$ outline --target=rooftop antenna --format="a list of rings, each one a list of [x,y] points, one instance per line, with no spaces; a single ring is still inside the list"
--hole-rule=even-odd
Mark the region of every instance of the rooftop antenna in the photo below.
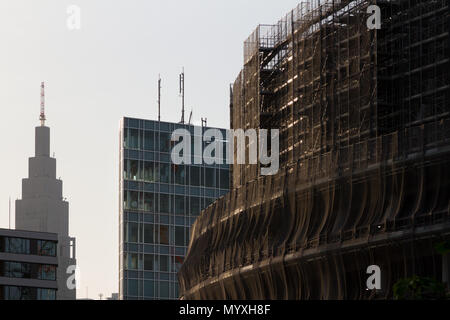
[[[9,229],[11,229],[11,197],[9,197]]]
[[[185,86],[185,81],[184,66],[180,75],[180,94],[182,101],[182,112],[181,123],[184,124],[185,122]]]
[[[158,121],[162,120],[161,119],[160,113],[161,101],[161,78],[159,74],[158,76]]]
[[[41,93],[40,110],[40,116],[41,126],[45,126],[45,119],[46,121],[45,112],[45,86],[44,82],[41,82]]]
[[[192,115],[193,115],[193,111],[191,110],[189,118],[188,125],[191,125]]]

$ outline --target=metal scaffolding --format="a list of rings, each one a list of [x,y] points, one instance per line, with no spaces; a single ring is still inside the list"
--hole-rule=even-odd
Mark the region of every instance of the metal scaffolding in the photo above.
[[[278,298],[295,299],[303,298],[326,299],[392,297],[392,284],[401,277],[413,274],[425,274],[440,277],[442,259],[430,249],[436,241],[450,236],[450,89],[449,0],[422,1],[414,0],[379,1],[357,0],[314,1],[303,2],[275,25],[259,25],[244,43],[244,67],[232,87],[230,107],[232,129],[280,129],[280,172],[274,176],[260,176],[260,164],[234,164],[232,168],[232,191],[205,210],[194,225],[188,256],[179,274],[182,296],[187,299],[223,298],[250,299]],[[367,291],[363,281],[368,263],[380,264],[389,273],[380,292]],[[367,29],[368,7],[375,4],[381,8],[381,30]]]

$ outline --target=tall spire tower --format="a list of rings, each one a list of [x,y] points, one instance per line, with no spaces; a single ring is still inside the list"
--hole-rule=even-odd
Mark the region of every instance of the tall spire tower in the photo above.
[[[45,125],[45,116],[44,83],[41,83],[41,101],[40,126],[35,127],[35,156],[29,159],[29,177],[22,180],[22,199],[16,201],[16,210],[15,214],[16,224],[16,229],[43,232],[58,233],[58,249],[57,253],[58,261],[58,271],[57,278],[58,284],[57,299],[64,300],[69,300],[76,299],[76,293],[75,288],[67,284],[72,282],[68,279],[73,273],[68,274],[67,272],[74,269],[68,267],[76,265],[75,254],[75,238],[69,237],[69,204],[63,197],[63,184],[61,180],[56,178],[56,159],[50,157],[50,128]]]

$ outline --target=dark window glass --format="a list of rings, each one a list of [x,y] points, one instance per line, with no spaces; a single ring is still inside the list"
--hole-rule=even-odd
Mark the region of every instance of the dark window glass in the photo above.
[[[200,172],[200,167],[193,166],[189,169],[191,170],[190,177],[190,184],[193,186],[199,186],[200,184],[200,177],[201,179]]]
[[[134,280],[132,279],[127,281],[128,283],[128,295],[131,296],[137,296],[139,295],[138,284],[138,280]]]
[[[160,136],[160,151],[163,152],[170,152],[171,140],[170,142],[171,136],[169,133],[162,133],[161,131]]]
[[[169,271],[169,257],[164,255],[163,255],[161,256],[160,257],[160,271],[167,272]]]
[[[175,214],[185,214],[185,207],[184,203],[185,201],[185,197],[183,196],[176,195],[175,198]]]
[[[38,255],[47,256],[56,256],[57,243],[53,241],[38,240],[37,243],[37,251]]]
[[[215,188],[220,188],[220,183],[219,185],[220,177],[220,169],[216,169],[215,172],[216,173],[215,176],[216,177],[215,180]]]
[[[149,271],[153,271],[154,269],[154,255],[150,254],[144,254],[144,270]]]
[[[154,242],[154,225],[152,224],[144,224],[144,242],[149,244],[153,244]]]
[[[127,194],[125,206],[127,209],[131,209],[138,210],[139,208],[139,193],[135,191],[128,191]]]
[[[215,185],[215,169],[213,168],[205,168],[205,176],[204,174],[205,180],[205,186],[208,187],[214,187]]]
[[[140,133],[139,130],[135,129],[130,129],[129,138],[129,148],[134,149],[139,149],[141,148],[140,143],[140,139],[141,141],[139,134]]]
[[[56,267],[52,265],[40,265],[39,268],[38,278],[42,280],[56,280]]]
[[[136,243],[139,242],[140,238],[139,231],[139,224],[137,223],[133,223],[129,222],[128,225],[128,237],[127,242],[132,242]]]
[[[185,241],[187,247],[189,245],[190,233],[190,229],[191,228],[187,227],[185,229]]]
[[[155,145],[154,132],[152,131],[145,131],[144,136],[144,150],[149,151],[155,151]]]
[[[30,254],[30,241],[29,239],[15,238],[11,238],[7,237],[5,243],[5,252],[19,254]]]
[[[162,299],[166,299],[169,298],[169,282],[165,281],[161,281],[163,282],[160,282],[160,296]]]
[[[175,245],[178,246],[185,246],[185,238],[184,240],[185,232],[184,227],[176,226],[175,229]]]
[[[225,189],[229,189],[229,171],[227,170],[221,169],[220,172],[220,188]]]
[[[159,211],[161,213],[171,213],[171,201],[170,201],[172,197],[167,194],[160,194],[160,201],[159,206],[160,204]]]
[[[201,208],[200,202],[200,198],[196,197],[191,197],[190,200],[190,214],[193,216],[197,216],[200,214]]]
[[[127,256],[127,264],[128,270],[137,270],[138,268],[138,254],[132,253],[128,253]]]
[[[183,165],[174,165],[175,179],[175,183],[177,184],[184,185],[185,183],[185,166]]]
[[[37,299],[40,300],[56,300],[56,290],[52,289],[47,289],[39,288],[37,291]]]
[[[159,181],[163,183],[169,183],[170,179],[170,166],[169,164],[161,163],[159,164],[160,172]]]
[[[144,162],[144,168],[143,166],[144,176],[144,180],[147,182],[154,182],[156,181],[156,177],[154,167],[154,163],[152,162]]]
[[[125,179],[132,180],[140,180],[140,174],[139,165],[139,161],[135,160],[125,160],[124,177]]]
[[[154,290],[155,286],[154,285],[154,281],[149,280],[145,280],[147,281],[144,281],[144,296],[150,298],[154,298]]]
[[[168,226],[160,225],[160,244],[168,245],[169,243],[169,230]]]
[[[144,209],[145,211],[154,212],[155,206],[154,207],[155,197],[153,193],[145,193],[144,196]]]

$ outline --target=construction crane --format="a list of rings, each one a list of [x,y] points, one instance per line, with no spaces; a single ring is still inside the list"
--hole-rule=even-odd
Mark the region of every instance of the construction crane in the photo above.
[[[45,112],[45,86],[44,82],[41,82],[41,91],[40,108],[40,116],[41,126],[45,126],[45,119],[46,121]]]

